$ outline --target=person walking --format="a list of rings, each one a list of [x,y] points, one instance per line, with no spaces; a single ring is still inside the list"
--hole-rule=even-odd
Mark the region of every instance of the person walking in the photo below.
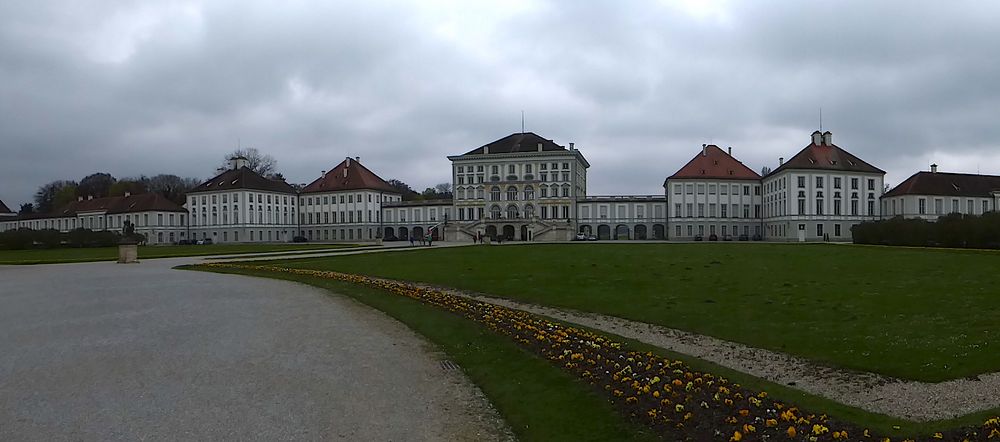
[[[409,237],[409,242],[410,240],[411,247],[415,246],[415,239],[413,235],[411,234]]]

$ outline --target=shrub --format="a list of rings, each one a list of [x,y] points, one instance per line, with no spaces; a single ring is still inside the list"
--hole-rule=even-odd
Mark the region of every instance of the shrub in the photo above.
[[[898,217],[887,220],[861,223],[852,227],[854,242],[858,244],[870,244],[912,246],[979,248],[1000,248],[1000,213],[989,212],[981,216],[954,213],[940,217],[936,222]]]

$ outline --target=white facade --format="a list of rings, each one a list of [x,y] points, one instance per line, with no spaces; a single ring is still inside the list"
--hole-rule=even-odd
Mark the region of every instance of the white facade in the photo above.
[[[0,218],[0,231],[22,229],[42,230],[51,229],[65,233],[77,229],[86,229],[96,231],[112,231],[121,232],[125,221],[133,222],[136,233],[144,236],[148,245],[169,244],[186,239],[188,233],[185,225],[187,216],[184,212],[160,210],[152,210],[121,213],[110,213],[106,210],[92,210],[72,213],[65,216],[53,215],[39,215],[9,219]]]
[[[642,196],[591,196],[577,201],[576,223],[578,226],[577,231],[588,236],[594,235],[600,239],[636,240],[655,239],[666,239],[666,199],[657,195],[646,195]]]
[[[448,157],[452,162],[455,219],[457,227],[456,239],[469,240],[478,235],[494,236],[501,235],[508,239],[522,240],[543,239],[569,239],[570,234],[576,231],[577,201],[586,197],[587,171],[589,164],[571,142],[569,149],[560,148],[546,151],[545,146],[550,140],[543,140],[530,133],[532,141],[538,139],[537,143],[512,152],[489,152],[489,144],[479,153]]]
[[[418,239],[430,233],[437,240],[442,239],[443,226],[446,221],[454,223],[454,207],[451,200],[409,201],[397,201],[386,203],[383,209],[384,218],[382,222],[383,236],[386,240],[407,240],[412,237]]]
[[[714,234],[718,240],[760,237],[761,233],[762,198],[760,181],[753,180],[694,179],[667,179],[666,186],[669,214],[669,234],[670,239],[691,240],[699,236],[707,240]]]
[[[379,229],[383,213],[382,204],[402,200],[398,194],[391,194],[381,191],[363,189],[312,193],[300,195],[299,200],[301,211],[299,222],[301,226],[299,235],[306,237],[309,241],[372,241],[379,238]]]
[[[862,222],[877,220],[882,215],[879,201],[884,189],[883,173],[861,173],[831,170],[806,170],[786,169],[767,176],[763,179],[765,203],[764,214],[765,238],[780,241],[821,241],[828,236],[830,241],[851,241],[851,227]]]
[[[192,193],[188,195],[185,207],[189,210],[191,238],[196,240],[211,239],[218,243],[259,242],[284,242],[291,241],[296,229],[296,202],[294,194],[262,190],[244,189],[233,189],[217,191]]]

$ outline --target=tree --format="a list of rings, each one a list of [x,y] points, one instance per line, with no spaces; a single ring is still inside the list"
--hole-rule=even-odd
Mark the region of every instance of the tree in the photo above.
[[[226,156],[225,160],[219,170],[227,170],[231,167],[229,163],[233,158],[242,157],[246,159],[248,163],[247,167],[251,170],[263,176],[268,177],[277,173],[277,161],[272,156],[261,153],[255,148],[238,148]]]
[[[23,203],[20,207],[19,214],[22,215],[30,214],[34,213],[34,205],[31,203]]]
[[[76,196],[77,183],[70,181],[58,180],[49,183],[40,187],[36,193],[34,199],[35,201],[33,209],[41,213],[49,213],[74,200]]]
[[[109,191],[109,196],[123,196],[126,192],[137,195],[149,192],[149,178],[143,176],[136,178],[123,178],[112,185]]]
[[[386,182],[401,195],[404,201],[414,200],[418,199],[420,195],[416,192],[407,184],[397,179],[391,179]]]
[[[200,180],[195,178],[182,178],[176,175],[164,174],[159,174],[148,179],[148,190],[152,192],[158,193],[164,197],[178,204],[184,204],[186,193],[200,184]]]
[[[105,197],[110,195],[111,187],[117,180],[110,173],[95,173],[82,178],[77,187],[77,195],[86,198],[92,197],[97,198]]]

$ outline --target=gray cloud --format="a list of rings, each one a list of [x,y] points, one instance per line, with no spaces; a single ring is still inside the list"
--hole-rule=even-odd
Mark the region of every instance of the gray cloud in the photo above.
[[[799,151],[818,124],[819,107],[838,144],[889,172],[887,181],[895,184],[933,160],[949,171],[1000,173],[1000,128],[994,120],[1000,101],[998,47],[1000,32],[990,23],[1000,6],[981,2],[951,2],[946,9],[929,2],[730,2],[725,1],[621,2],[530,1],[486,3],[444,0],[414,3],[364,2],[235,2],[6,2],[0,7],[0,198],[12,206],[28,201],[39,185],[55,179],[77,179],[94,171],[107,171],[117,176],[166,173],[207,178],[222,156],[241,142],[274,155],[287,178],[306,183],[347,156],[356,156],[385,178],[399,178],[420,189],[450,179],[447,155],[458,154],[520,129],[520,111],[526,111],[526,128],[563,144],[575,141],[591,162],[590,193],[659,193],[661,181],[691,158],[704,142],[733,147],[738,158],[757,171]]]

